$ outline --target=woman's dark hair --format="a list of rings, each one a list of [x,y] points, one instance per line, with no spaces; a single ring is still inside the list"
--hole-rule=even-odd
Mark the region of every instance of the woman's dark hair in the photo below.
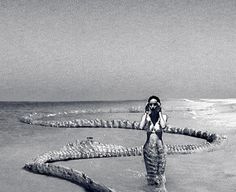
[[[155,125],[159,118],[159,111],[161,111],[161,109],[158,105],[156,109],[157,110],[152,111],[150,115],[149,113],[152,123],[153,121],[154,126]],[[158,103],[161,103],[159,98],[157,96],[153,95],[148,98],[148,103],[145,108],[145,111],[149,111],[149,102],[153,99],[157,100]]]
[[[153,99],[157,100],[158,103],[161,103],[159,98],[157,96],[153,95],[148,98],[148,103]]]

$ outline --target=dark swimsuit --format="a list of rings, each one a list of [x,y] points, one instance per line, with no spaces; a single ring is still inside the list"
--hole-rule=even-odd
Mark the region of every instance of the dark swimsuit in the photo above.
[[[160,140],[162,141],[162,128],[158,129],[160,130],[155,131],[155,132]],[[147,131],[147,135],[148,137],[154,132],[151,131]],[[148,122],[148,127],[150,127],[151,123],[152,122]]]
[[[151,120],[151,118],[149,115],[150,121],[148,121],[146,125],[147,127],[147,131],[148,129],[147,134],[147,143],[149,140],[150,136],[153,132],[150,130],[149,129],[152,124],[153,124],[154,127],[153,128],[155,127],[156,123],[158,123],[160,128],[161,129],[156,130],[155,132],[159,139],[163,142],[162,139],[162,131],[163,133],[161,126],[159,122],[159,120],[157,120],[157,121],[153,123]]]

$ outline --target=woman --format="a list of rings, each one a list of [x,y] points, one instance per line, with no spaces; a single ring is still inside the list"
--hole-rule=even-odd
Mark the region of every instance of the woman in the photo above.
[[[166,126],[167,116],[162,114],[161,108],[161,104],[160,99],[156,96],[153,96],[149,97],[148,102],[145,109],[145,114],[144,114],[140,123],[140,128],[144,129],[144,127],[147,131],[147,139],[145,144],[143,148],[143,152],[144,158],[147,174],[147,180],[149,185],[156,185],[157,189],[162,192],[166,191],[165,186],[165,176],[166,154],[166,148],[163,142],[162,138],[162,134],[163,130]]]

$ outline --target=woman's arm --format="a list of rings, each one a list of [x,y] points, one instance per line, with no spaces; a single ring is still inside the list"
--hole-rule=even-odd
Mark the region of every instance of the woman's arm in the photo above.
[[[164,128],[166,127],[167,119],[168,118],[167,115],[162,114],[162,112],[159,112],[160,120],[160,124],[161,128],[165,129]]]
[[[142,117],[140,124],[139,128],[140,126],[140,129],[143,129],[145,127],[146,123],[146,118],[147,114],[145,113]]]

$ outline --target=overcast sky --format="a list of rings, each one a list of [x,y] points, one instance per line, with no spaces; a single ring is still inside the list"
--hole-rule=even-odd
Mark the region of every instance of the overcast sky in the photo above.
[[[108,1],[102,0],[57,0],[0,0],[0,100],[41,101],[80,100],[107,100],[144,99],[153,93],[163,98],[236,98],[236,1],[198,0],[179,1],[135,0],[112,0]]]

